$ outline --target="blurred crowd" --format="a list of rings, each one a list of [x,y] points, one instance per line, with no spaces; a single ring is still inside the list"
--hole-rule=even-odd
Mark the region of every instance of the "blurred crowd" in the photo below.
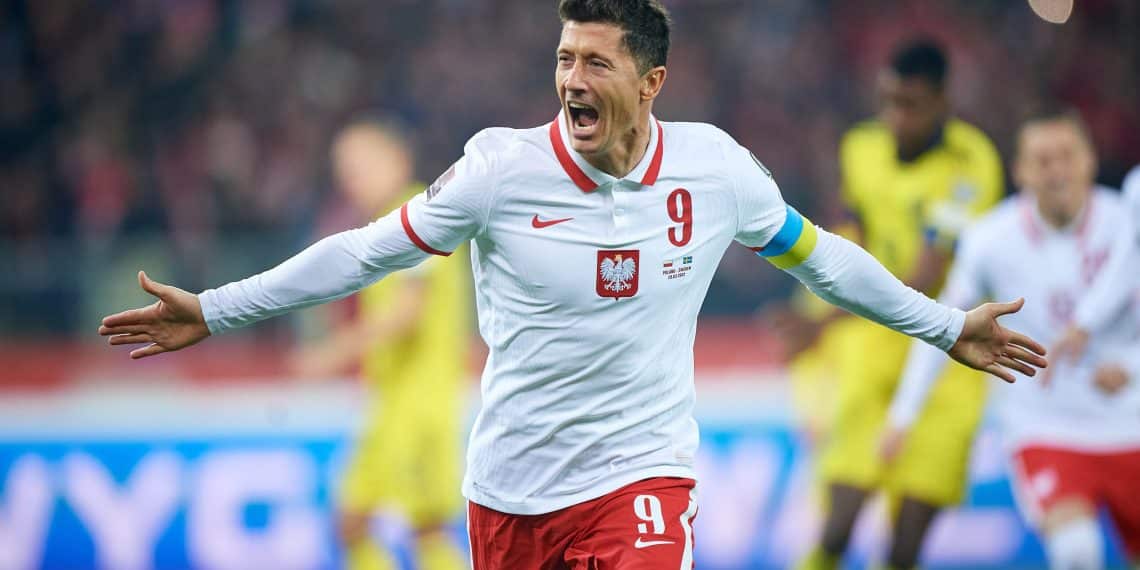
[[[89,333],[92,317],[112,309],[140,266],[193,291],[266,268],[320,235],[354,224],[328,183],[328,142],[340,125],[363,112],[395,117],[413,133],[420,177],[430,181],[460,155],[465,139],[486,126],[532,127],[550,120],[558,110],[551,74],[559,27],[554,0],[10,0],[0,3],[0,264],[0,332]],[[1038,21],[1021,0],[666,0],[676,22],[667,85],[655,113],[664,120],[707,121],[723,127],[754,151],[775,174],[789,201],[822,223],[836,216],[837,143],[845,128],[874,112],[873,76],[897,41],[918,35],[935,36],[951,53],[951,93],[957,113],[988,131],[1008,159],[1020,112],[1041,97],[1058,97],[1079,107],[1089,122],[1101,156],[1101,181],[1113,185],[1140,156],[1140,6],[1133,0],[1080,0],[1073,20],[1062,28]],[[728,253],[705,308],[708,312],[747,314],[791,286],[742,247]]]

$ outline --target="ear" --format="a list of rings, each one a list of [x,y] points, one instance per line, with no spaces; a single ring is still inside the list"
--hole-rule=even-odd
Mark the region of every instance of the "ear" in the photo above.
[[[665,66],[658,66],[651,69],[644,74],[641,79],[640,90],[640,97],[642,101],[652,101],[658,96],[664,84],[667,74]]]

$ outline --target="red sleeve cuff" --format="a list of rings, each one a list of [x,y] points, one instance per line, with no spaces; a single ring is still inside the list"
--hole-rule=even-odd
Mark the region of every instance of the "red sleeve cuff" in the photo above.
[[[402,226],[409,239],[419,248],[423,251],[429,254],[441,256],[450,256],[452,252],[444,252],[431,247],[418,236],[410,224],[407,204],[405,203],[401,208],[400,215]]]

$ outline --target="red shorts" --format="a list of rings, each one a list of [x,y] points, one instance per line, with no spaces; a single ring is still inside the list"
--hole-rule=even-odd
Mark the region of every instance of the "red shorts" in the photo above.
[[[593,570],[676,569],[691,570],[693,544],[692,523],[697,511],[693,480],[678,478],[652,478],[628,485],[599,498],[554,512],[540,515],[515,515],[503,513],[469,502],[468,525],[474,570]]]
[[[1060,501],[1068,499],[1083,499],[1099,508],[1104,508],[1109,512],[1130,556],[1140,556],[1140,449],[1106,453],[1096,453],[1049,447],[1031,446],[1020,449],[1015,456],[1015,483],[1018,489],[1018,496],[1031,519],[1038,519]]]

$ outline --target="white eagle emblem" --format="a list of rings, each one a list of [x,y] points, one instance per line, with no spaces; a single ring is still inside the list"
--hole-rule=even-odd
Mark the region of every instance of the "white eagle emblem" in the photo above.
[[[599,269],[601,278],[605,282],[604,289],[618,293],[631,288],[630,282],[636,274],[637,269],[635,260],[631,258],[623,258],[623,254],[616,254],[613,259],[607,258],[602,261]]]

